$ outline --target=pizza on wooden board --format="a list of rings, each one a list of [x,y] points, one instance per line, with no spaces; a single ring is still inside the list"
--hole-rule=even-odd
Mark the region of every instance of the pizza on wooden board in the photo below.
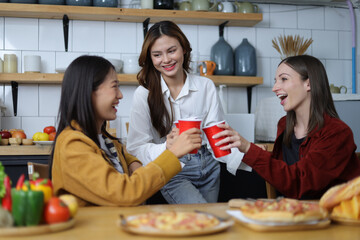
[[[239,208],[243,215],[248,218],[254,220],[265,222],[280,222],[295,223],[306,222],[316,220],[322,220],[327,218],[328,214],[327,210],[319,206],[319,204],[315,202],[303,201],[293,199],[285,198],[269,200],[243,201],[241,204],[234,204],[234,200],[230,200],[229,205],[231,207],[235,207]]]
[[[127,226],[134,228],[146,228],[160,230],[168,231],[181,230],[192,230],[197,231],[206,229],[214,227],[220,224],[220,221],[216,218],[210,215],[200,213],[188,212],[174,212],[151,212],[138,215],[127,219]]]

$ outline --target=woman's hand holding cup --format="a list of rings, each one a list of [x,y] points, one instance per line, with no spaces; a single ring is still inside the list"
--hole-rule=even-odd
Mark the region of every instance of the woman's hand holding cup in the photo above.
[[[214,135],[213,136],[214,140],[215,139],[222,137],[226,137],[215,144],[216,146],[225,145],[220,148],[222,150],[227,150],[235,147],[239,149],[239,151],[245,153],[249,150],[250,146],[250,142],[248,141],[244,138],[227,124],[219,124],[218,127],[222,128],[225,130],[221,132]]]
[[[190,152],[195,149],[200,149],[202,141],[201,136],[201,130],[196,128],[192,128],[183,132],[179,135],[175,137],[174,136],[174,140],[171,145],[168,149],[172,152],[179,158]],[[167,144],[168,146],[168,142],[167,140]]]

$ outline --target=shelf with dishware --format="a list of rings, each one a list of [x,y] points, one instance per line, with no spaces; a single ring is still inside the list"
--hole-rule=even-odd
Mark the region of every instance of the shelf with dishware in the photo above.
[[[0,16],[5,17],[31,18],[52,19],[63,19],[64,15],[67,15],[70,20],[87,20],[104,21],[127,22],[136,22],[143,23],[146,19],[150,18],[150,23],[154,23],[163,20],[171,20],[178,24],[205,25],[219,25],[228,20],[227,26],[234,26],[251,27],[262,21],[262,13],[230,13],[206,11],[201,11],[201,13],[194,11],[171,10],[151,9],[116,8],[103,7],[83,6],[55,5],[29,4],[0,3]]]
[[[64,73],[2,73],[0,76],[0,83],[10,83],[13,81],[23,84],[41,84],[45,83],[48,84],[61,84],[63,77]],[[231,76],[209,75],[208,78],[212,79],[215,85],[225,85],[235,87],[249,87],[263,84],[263,77],[237,76]],[[136,74],[118,74],[118,79],[121,85],[138,85]]]

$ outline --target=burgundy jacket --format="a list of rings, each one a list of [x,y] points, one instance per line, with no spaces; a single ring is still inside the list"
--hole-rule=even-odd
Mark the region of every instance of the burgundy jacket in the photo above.
[[[331,187],[349,180],[360,175],[360,162],[355,153],[356,147],[351,129],[345,123],[338,119],[329,116],[324,114],[324,126],[320,129],[315,129],[309,134],[301,145],[299,151],[299,160],[296,164],[288,165],[283,161],[282,144],[283,135],[286,124],[286,116],[280,119],[278,123],[277,137],[275,141],[273,152],[267,152],[252,143],[249,150],[244,156],[243,161],[250,166],[261,176],[272,185],[281,193],[287,197],[299,199],[304,198],[318,199],[327,190]]]

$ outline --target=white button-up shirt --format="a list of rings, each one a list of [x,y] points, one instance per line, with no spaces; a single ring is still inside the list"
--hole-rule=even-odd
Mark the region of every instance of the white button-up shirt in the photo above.
[[[202,120],[201,127],[205,127],[224,120],[224,113],[219,100],[214,83],[209,78],[188,74],[183,87],[176,99],[171,98],[169,87],[161,76],[161,84],[164,101],[167,111],[171,114],[170,101],[171,101],[174,117],[173,121],[188,118],[197,118]],[[136,90],[133,97],[133,104],[131,109],[129,129],[126,148],[128,152],[138,158],[145,165],[157,158],[166,148],[166,137],[160,138],[159,134],[152,125],[151,121],[150,112],[147,100],[149,91],[140,85]],[[234,173],[241,162],[242,156],[236,160],[235,168],[233,160],[231,164],[234,169],[230,172]],[[204,132],[202,135],[202,145],[207,144],[209,150],[212,152]],[[230,162],[226,161],[226,157],[218,160],[227,162],[228,167]]]

